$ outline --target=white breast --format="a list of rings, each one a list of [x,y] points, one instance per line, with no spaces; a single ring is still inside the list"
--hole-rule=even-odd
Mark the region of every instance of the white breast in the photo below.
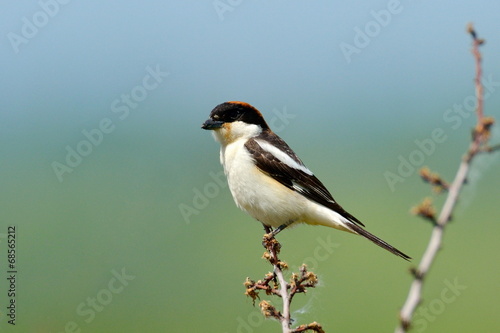
[[[248,213],[255,218],[265,224],[273,227],[277,227],[285,223],[293,222],[302,220],[302,212],[307,204],[307,200],[296,192],[289,189],[260,171],[255,165],[250,155],[244,146],[245,140],[239,140],[221,148],[221,162],[223,166],[227,177],[230,190],[237,206]]]

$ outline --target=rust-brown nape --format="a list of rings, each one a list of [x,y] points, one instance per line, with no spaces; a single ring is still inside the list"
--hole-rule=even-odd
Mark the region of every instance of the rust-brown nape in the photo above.
[[[256,113],[262,117],[263,117],[262,113],[257,109],[248,103],[240,101],[229,101],[225,103],[227,103],[239,105],[245,108],[248,108],[254,110]]]
[[[246,107],[255,108],[249,104],[245,102],[239,101],[229,101],[226,103],[236,104]]]

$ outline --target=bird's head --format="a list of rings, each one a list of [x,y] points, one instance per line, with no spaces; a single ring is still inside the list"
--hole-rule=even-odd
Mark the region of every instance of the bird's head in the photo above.
[[[265,130],[270,130],[262,115],[256,108],[245,102],[232,101],[223,103],[215,107],[211,112],[209,118],[202,125],[202,129],[212,130],[216,140],[225,145],[240,139],[248,139],[256,136]]]

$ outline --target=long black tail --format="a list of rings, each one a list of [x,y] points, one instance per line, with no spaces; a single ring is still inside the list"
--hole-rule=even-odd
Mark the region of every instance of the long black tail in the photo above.
[[[397,249],[381,239],[374,235],[370,233],[361,227],[353,223],[350,223],[349,226],[354,232],[366,238],[371,241],[377,245],[398,256],[408,261],[412,258]]]

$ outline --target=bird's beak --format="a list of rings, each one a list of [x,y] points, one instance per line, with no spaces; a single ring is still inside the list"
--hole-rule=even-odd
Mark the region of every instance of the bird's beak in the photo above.
[[[219,128],[223,125],[223,122],[221,121],[217,121],[212,119],[208,119],[202,124],[201,128],[207,130],[211,130]]]

